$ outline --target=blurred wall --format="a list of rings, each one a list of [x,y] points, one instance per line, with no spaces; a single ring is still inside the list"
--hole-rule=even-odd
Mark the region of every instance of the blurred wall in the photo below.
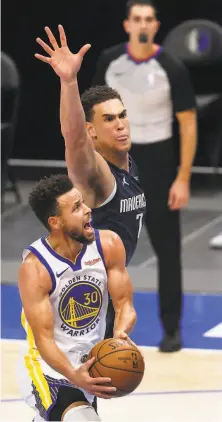
[[[57,31],[57,24],[62,23],[66,31],[70,49],[75,53],[84,43],[88,42],[92,44],[92,48],[86,55],[82,69],[79,75],[80,88],[81,92],[89,86],[94,72],[98,55],[102,49],[126,40],[126,36],[122,28],[122,21],[125,16],[125,8],[126,0],[43,0],[36,1],[32,0],[3,0],[2,7],[2,50],[10,55],[16,62],[21,76],[22,92],[18,126],[13,154],[14,158],[47,159],[64,159],[64,144],[60,133],[59,114],[59,95],[60,91],[59,80],[48,65],[37,61],[34,57],[34,52],[42,52],[35,40],[38,36],[46,40],[44,25],[50,26],[53,31]],[[222,25],[222,0],[157,0],[156,3],[160,13],[161,26],[157,40],[160,44],[169,30],[186,19],[202,18],[212,20]],[[212,83],[220,85],[222,90],[221,76],[204,79],[194,75],[193,83],[197,85],[197,89],[207,88],[208,84]]]

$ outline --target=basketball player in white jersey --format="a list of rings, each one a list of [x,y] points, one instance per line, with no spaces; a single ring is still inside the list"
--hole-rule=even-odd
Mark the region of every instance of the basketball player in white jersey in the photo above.
[[[23,251],[23,261],[19,273],[19,290],[23,306],[22,323],[27,335],[27,351],[23,354],[22,364],[19,368],[19,381],[21,392],[26,402],[37,411],[34,421],[96,421],[100,420],[92,405],[94,397],[111,398],[116,388],[106,385],[112,379],[103,377],[91,378],[88,371],[95,358],[86,361],[88,353],[94,345],[104,338],[108,297],[108,291],[112,298],[115,310],[114,337],[127,339],[136,321],[136,315],[133,305],[133,294],[132,285],[125,264],[125,249],[118,235],[108,230],[101,231],[95,230],[90,226],[91,210],[84,204],[81,193],[76,189],[66,175],[54,175],[39,182],[30,195],[29,202],[33,211],[49,232],[48,236],[39,239]]]

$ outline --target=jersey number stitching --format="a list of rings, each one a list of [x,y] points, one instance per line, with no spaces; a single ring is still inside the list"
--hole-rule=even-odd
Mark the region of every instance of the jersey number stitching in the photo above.
[[[140,213],[136,215],[136,219],[138,220],[139,218],[138,236],[139,239],[140,235],[143,223],[143,213]]]

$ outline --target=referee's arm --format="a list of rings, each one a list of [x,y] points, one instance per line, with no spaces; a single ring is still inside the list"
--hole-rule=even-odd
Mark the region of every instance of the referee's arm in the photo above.
[[[171,82],[172,96],[174,111],[179,124],[180,142],[180,165],[177,177],[171,188],[169,196],[169,205],[171,209],[177,209],[181,208],[187,204],[189,199],[189,183],[191,174],[191,170],[196,150],[197,140],[197,126],[196,105],[194,93],[191,84],[187,70],[182,63],[178,62],[174,69],[174,76]]]

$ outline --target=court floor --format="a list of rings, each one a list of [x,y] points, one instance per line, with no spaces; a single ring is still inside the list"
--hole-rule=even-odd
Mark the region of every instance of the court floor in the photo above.
[[[154,345],[158,344],[161,332],[157,309],[157,294],[149,292],[136,292],[134,300],[138,318],[132,337],[135,342],[140,345],[145,357],[146,367],[144,378],[141,384],[133,394],[120,399],[113,399],[109,401],[99,400],[99,410],[102,421],[106,422],[126,420],[130,422],[140,421],[165,422],[217,422],[222,421],[222,325],[221,321],[222,299],[221,295],[216,294],[186,294],[184,300],[184,312],[182,324],[184,347],[182,351],[171,354],[160,354]],[[2,285],[2,329],[1,350],[2,363],[1,378],[1,421],[32,421],[33,411],[24,404],[19,394],[16,378],[16,365],[19,351],[25,340],[24,332],[20,325],[21,304],[19,300],[17,285]]]
[[[216,350],[185,349],[175,354],[160,354],[155,347],[141,347],[146,360],[146,368],[144,378],[141,384],[135,392],[127,397],[109,400],[99,400],[99,411],[102,421],[106,422],[126,420],[130,422],[142,421],[163,422],[222,422],[222,394],[221,375],[222,351]],[[34,412],[23,403],[19,395],[16,379],[16,365],[19,349],[22,345],[22,341],[8,340],[1,340],[2,359],[1,404],[1,421],[15,421],[31,422]]]

